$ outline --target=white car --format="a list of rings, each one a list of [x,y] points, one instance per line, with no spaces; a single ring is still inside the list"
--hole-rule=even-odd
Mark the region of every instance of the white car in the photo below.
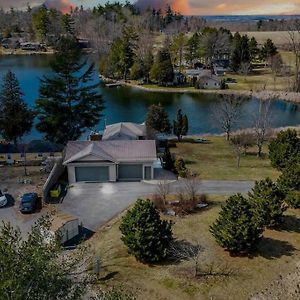
[[[2,192],[0,189],[0,208],[6,206],[8,201],[6,197]]]

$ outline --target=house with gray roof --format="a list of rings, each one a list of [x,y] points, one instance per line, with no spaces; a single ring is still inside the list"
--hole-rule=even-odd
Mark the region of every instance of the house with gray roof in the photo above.
[[[69,180],[70,184],[78,182],[105,182],[130,181],[151,180],[154,176],[154,164],[157,160],[156,144],[154,140],[103,140],[101,141],[73,141],[68,143],[65,150],[63,164],[67,167]]]
[[[118,123],[106,126],[106,127],[103,134],[102,140],[142,140],[146,139],[146,125],[144,124],[140,124],[128,122],[120,122],[122,123]]]

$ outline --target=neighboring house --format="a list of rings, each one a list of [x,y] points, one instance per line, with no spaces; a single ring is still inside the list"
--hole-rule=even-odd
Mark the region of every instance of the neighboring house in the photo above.
[[[68,168],[68,176],[70,184],[78,182],[104,182],[131,181],[150,180],[154,178],[154,164],[157,159],[156,144],[154,140],[115,140],[107,141],[77,141],[69,142],[65,150],[65,155],[63,163]]]
[[[221,87],[221,80],[217,76],[213,75],[209,76],[203,76],[199,79],[199,83],[198,87],[201,89],[220,89]]]
[[[185,75],[178,71],[174,71],[174,78],[173,82],[175,85],[184,84],[186,82],[186,78]]]
[[[42,44],[37,42],[22,42],[24,43],[20,43],[20,46],[22,50],[31,51],[45,51],[47,50],[45,45]]]
[[[189,82],[192,82],[193,86],[198,81],[204,76],[209,76],[211,75],[211,71],[206,69],[189,69],[185,70],[186,77]]]
[[[118,123],[106,126],[106,127],[103,134],[102,140],[145,140],[147,135],[146,126],[145,124],[139,124],[127,122],[120,122],[122,123]]]
[[[218,59],[220,60],[215,60],[213,64],[214,74],[218,76],[225,76],[229,69],[230,61],[227,59]]]

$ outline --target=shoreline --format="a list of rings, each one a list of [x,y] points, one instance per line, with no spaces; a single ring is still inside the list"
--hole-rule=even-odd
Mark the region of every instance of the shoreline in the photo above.
[[[172,93],[178,93],[182,94],[186,93],[201,94],[210,94],[229,95],[233,95],[250,97],[254,97],[263,100],[275,100],[273,99],[296,103],[300,103],[300,93],[292,92],[267,90],[263,91],[234,90],[230,89],[224,90],[211,90],[199,89],[175,88],[153,87],[153,88],[143,86],[127,82],[121,81],[120,80],[120,84],[141,90],[149,92]]]

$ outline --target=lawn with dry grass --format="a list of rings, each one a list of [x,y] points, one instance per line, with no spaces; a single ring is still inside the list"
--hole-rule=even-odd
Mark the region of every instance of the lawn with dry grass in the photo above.
[[[188,242],[192,244],[199,243],[204,248],[200,256],[200,268],[201,274],[198,278],[194,278],[192,261],[171,262],[155,265],[144,265],[128,254],[126,249],[121,240],[121,234],[119,230],[120,220],[119,220],[94,235],[90,242],[96,255],[100,255],[103,261],[101,276],[97,285],[102,287],[122,286],[135,295],[139,299],[148,300],[157,299],[176,300],[195,299],[199,300],[204,299],[230,299],[235,300],[248,299],[249,295],[263,289],[280,275],[284,276],[294,269],[296,263],[299,259],[300,237],[299,233],[300,223],[300,211],[290,210],[286,212],[284,222],[280,230],[265,230],[263,238],[252,256],[232,257],[220,247],[216,243],[208,229],[218,215],[221,205],[225,200],[226,196],[209,196],[210,207],[198,213],[182,218],[172,217],[174,237],[180,241]]]
[[[183,142],[177,144],[176,148],[172,148],[171,152],[184,159],[189,170],[198,173],[201,179],[210,180],[260,180],[270,176],[271,179],[275,179],[280,175],[271,165],[267,153],[267,146],[264,147],[263,151],[264,155],[261,159],[256,156],[256,147],[251,148],[247,151],[247,155],[242,155],[241,160],[241,164],[239,168],[237,166],[237,160],[232,145],[222,136],[211,136],[205,138],[209,139],[209,143],[203,144],[187,143]]]

